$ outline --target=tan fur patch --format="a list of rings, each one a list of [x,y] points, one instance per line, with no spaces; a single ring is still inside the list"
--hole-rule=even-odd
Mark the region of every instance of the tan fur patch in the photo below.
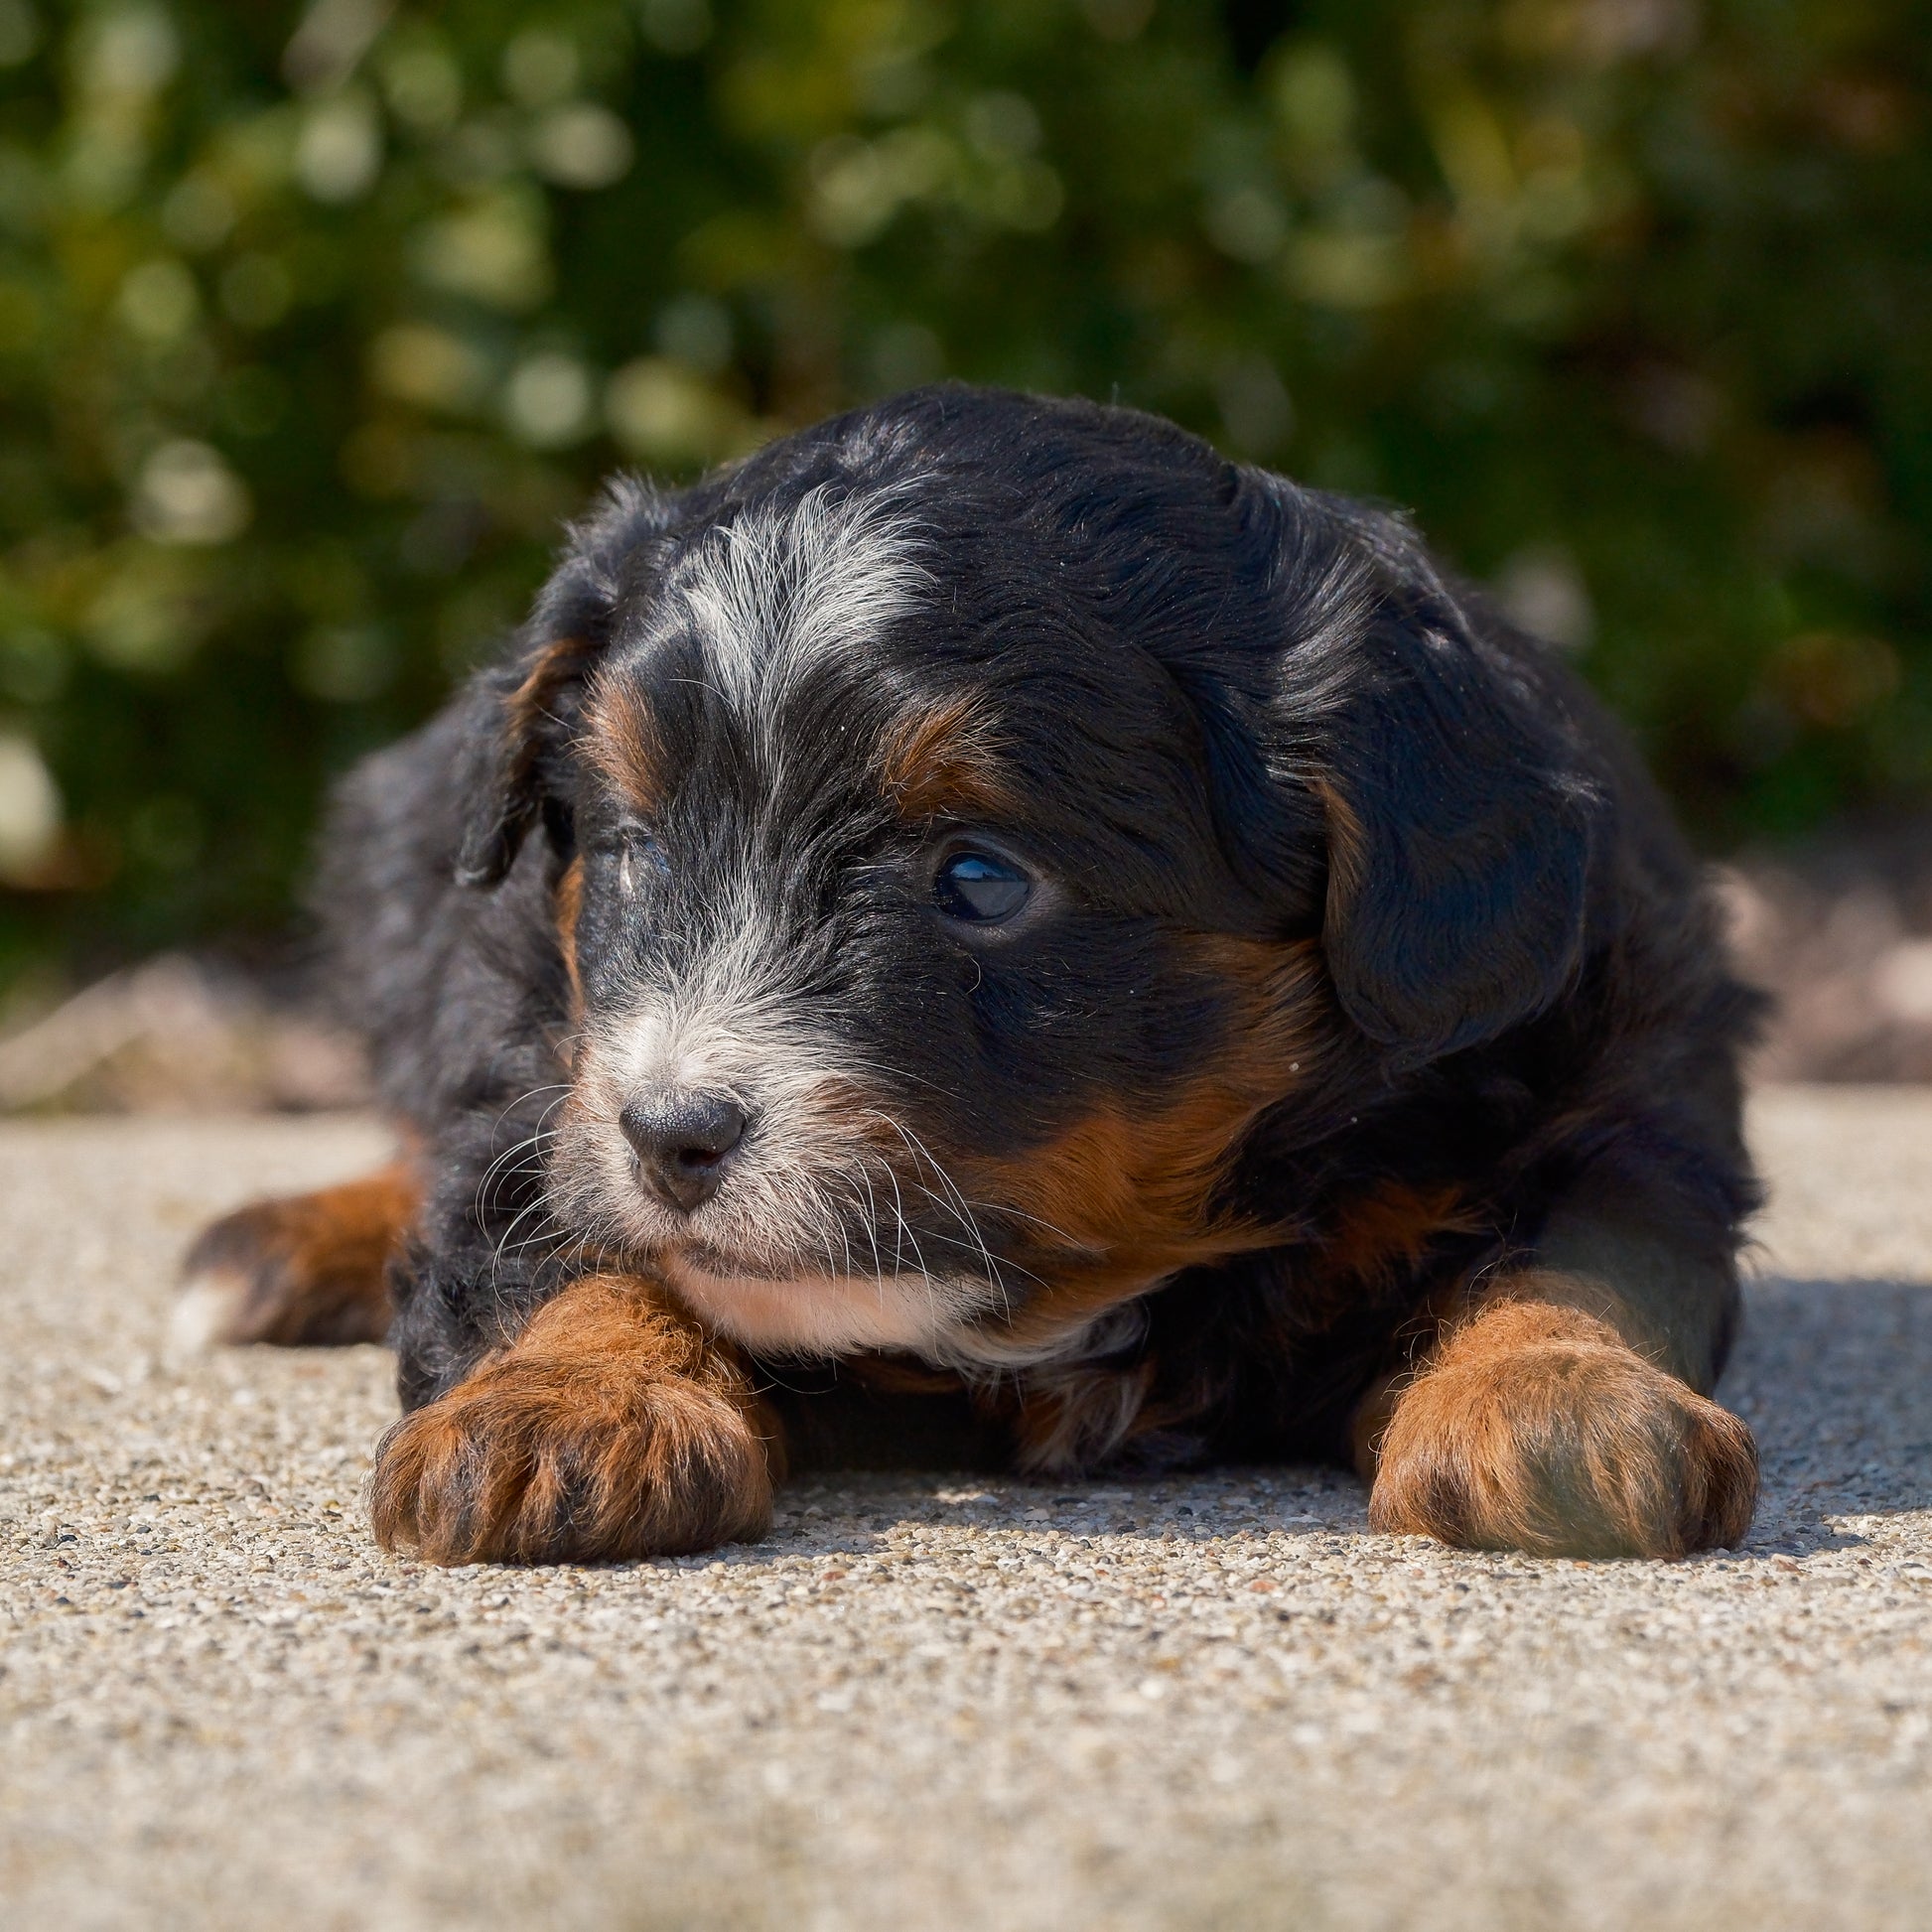
[[[1345,1204],[1322,1247],[1319,1265],[1323,1273],[1342,1276],[1352,1283],[1377,1281],[1420,1264],[1434,1243],[1449,1233],[1472,1233],[1480,1225],[1475,1216],[1463,1210],[1458,1190],[1449,1186],[1422,1187],[1389,1180]]]
[[[585,750],[590,759],[636,814],[648,820],[660,809],[669,786],[669,760],[657,732],[656,723],[639,694],[622,682],[601,685],[587,705]]]
[[[552,715],[559,692],[579,673],[593,654],[594,646],[585,638],[573,635],[552,639],[536,655],[520,683],[505,701],[505,720],[512,742],[522,745],[534,744],[545,721]]]
[[[583,996],[579,970],[576,934],[582,908],[584,886],[584,868],[582,858],[571,859],[558,881],[554,900],[554,915],[559,945],[570,989],[570,1015],[573,1025],[580,1024],[583,1016]]]
[[[1045,1367],[1030,1371],[1019,1389],[1011,1420],[1017,1466],[1034,1473],[1074,1475],[1093,1467],[1138,1431],[1157,1370],[1151,1360],[1123,1368],[1072,1366],[1061,1368]]]
[[[885,790],[901,816],[912,821],[946,816],[967,818],[1013,810],[1016,799],[989,726],[976,716],[971,700],[961,696],[928,711],[908,714],[894,725],[881,750],[881,776]]]
[[[209,1331],[202,1339],[231,1344],[263,1342],[291,1346],[376,1341],[384,1336],[391,1316],[384,1276],[389,1257],[417,1216],[422,1190],[409,1164],[397,1163],[352,1182],[306,1194],[255,1201],[213,1223],[198,1238],[182,1269]]]
[[[1016,1207],[1065,1250],[1053,1258],[1055,1279],[993,1337],[997,1345],[1027,1349],[1085,1324],[1113,1305],[1187,1265],[1272,1245],[1281,1238],[1281,1227],[1215,1220],[1209,1201],[1240,1139],[1263,1109],[1290,1093],[1319,1049],[1323,1013],[1319,974],[1311,946],[1267,944],[1212,935],[1196,941],[1197,953],[1219,981],[1236,992],[1238,1012],[1219,1059],[1164,1105],[1133,1116],[1117,1105],[1100,1106],[1047,1144],[1010,1163],[989,1164],[972,1175],[972,1192]]]
[[[1370,1503],[1370,1525],[1382,1533],[1423,1534],[1461,1547],[1520,1550],[1536,1555],[1665,1557],[1736,1543],[1748,1529],[1756,1495],[1757,1457],[1748,1429],[1737,1419],[1645,1360],[1602,1321],[1575,1307],[1506,1295],[1450,1330],[1421,1375],[1399,1392],[1376,1449],[1379,1464]]]
[[[1367,838],[1358,815],[1331,781],[1319,778],[1309,779],[1309,788],[1323,806],[1327,829],[1329,877],[1326,905],[1330,916],[1340,916],[1353,899],[1367,877]]]
[[[712,1343],[649,1283],[625,1276],[598,1276],[577,1282],[540,1308],[517,1339],[438,1400],[402,1419],[382,1439],[371,1483],[370,1507],[378,1542],[440,1564],[593,1562],[686,1552],[759,1534],[769,1522],[772,1479],[782,1468],[776,1425],[732,1354]]]

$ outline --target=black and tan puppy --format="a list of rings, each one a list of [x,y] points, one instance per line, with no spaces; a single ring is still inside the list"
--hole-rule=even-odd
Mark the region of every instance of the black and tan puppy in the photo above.
[[[1550,655],[1438,571],[1399,520],[1232,463],[1162,421],[1082,404],[946,388],[884,403],[786,440],[677,495],[621,481],[576,536],[513,650],[419,735],[364,764],[340,796],[323,890],[343,1005],[366,1030],[410,1158],[366,1183],[244,1209],[202,1238],[184,1319],[224,1340],[394,1339],[405,1415],[380,1444],[372,1490],[377,1535],[436,1561],[600,1559],[695,1549],[759,1531],[787,1460],[986,1461],[1065,1475],[1107,1464],[1353,1455],[1379,1528],[1530,1552],[1670,1555],[1738,1539],[1752,1514],[1755,1452],[1744,1426],[1707,1400],[1733,1329],[1737,1228],[1754,1195],[1739,1138],[1736,1057],[1753,1003],[1729,978],[1700,877],[1617,733]]]

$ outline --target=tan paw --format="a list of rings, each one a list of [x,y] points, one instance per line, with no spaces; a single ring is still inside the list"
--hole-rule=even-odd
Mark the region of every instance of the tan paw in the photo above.
[[[1643,1359],[1603,1323],[1579,1311],[1538,1303],[1501,1303],[1449,1335],[1433,1365],[1402,1394],[1380,1443],[1370,1509],[1370,1526],[1384,1533],[1424,1534],[1456,1546],[1577,1557],[1670,1557],[1737,1543],[1748,1530],[1756,1497],[1758,1459],[1745,1424]]]
[[[168,1354],[177,1360],[220,1344],[330,1345],[381,1340],[391,1314],[384,1281],[387,1260],[414,1217],[419,1197],[412,1177],[399,1166],[318,1193],[258,1200],[210,1224],[197,1240],[183,1265],[183,1287],[168,1327]]]
[[[439,1564],[596,1562],[688,1552],[760,1535],[771,1519],[771,1474],[759,1411],[692,1334],[671,1318],[599,1284],[579,1284],[540,1311],[516,1345],[439,1399],[393,1425],[379,1447],[369,1494],[374,1531],[383,1545]]]

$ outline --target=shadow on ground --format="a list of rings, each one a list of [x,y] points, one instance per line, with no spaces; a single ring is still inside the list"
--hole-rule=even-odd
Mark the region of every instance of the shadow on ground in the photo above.
[[[1932,1287],[1863,1281],[1800,1281],[1773,1278],[1749,1284],[1743,1336],[1719,1396],[1750,1421],[1759,1441],[1765,1494],[1748,1548],[1800,1554],[1842,1541],[1825,1519],[1898,1514],[1932,1508]]]
[[[1761,1507],[1744,1549],[1753,1555],[1798,1557],[1864,1547],[1868,1539],[1843,1521],[1932,1510],[1932,1287],[1857,1280],[1811,1281],[1765,1278],[1748,1284],[1744,1328],[1719,1397],[1752,1423],[1764,1472]],[[1365,1488],[1346,1471],[1320,1467],[1273,1467],[1147,1479],[1113,1476],[1086,1483],[1040,1482],[973,1474],[813,1470],[783,1491],[788,1520],[803,1529],[836,1509],[844,1534],[828,1545],[855,1556],[875,1550],[892,1529],[919,1521],[970,1520],[983,1528],[1028,1529],[1044,1522],[1066,1532],[1188,1541],[1232,1526],[1214,1492],[1222,1475],[1251,1500],[1257,1479],[1271,1492],[1268,1529],[1283,1536],[1367,1532]]]

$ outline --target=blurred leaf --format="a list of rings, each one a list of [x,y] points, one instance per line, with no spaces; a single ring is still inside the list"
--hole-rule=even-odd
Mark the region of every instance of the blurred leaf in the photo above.
[[[1812,10],[1725,0],[1312,0],[1292,10],[1225,0],[555,0],[536,13],[474,0],[106,0],[64,8],[0,0],[0,723],[11,873],[0,893],[0,962],[134,949],[282,920],[326,778],[417,718],[518,618],[566,516],[622,461],[681,477],[839,406],[943,374],[1073,390],[1166,411],[1241,456],[1409,505],[1444,552],[1568,649],[1619,707],[1709,842],[1923,795],[1932,777],[1932,37],[1907,0]]]

